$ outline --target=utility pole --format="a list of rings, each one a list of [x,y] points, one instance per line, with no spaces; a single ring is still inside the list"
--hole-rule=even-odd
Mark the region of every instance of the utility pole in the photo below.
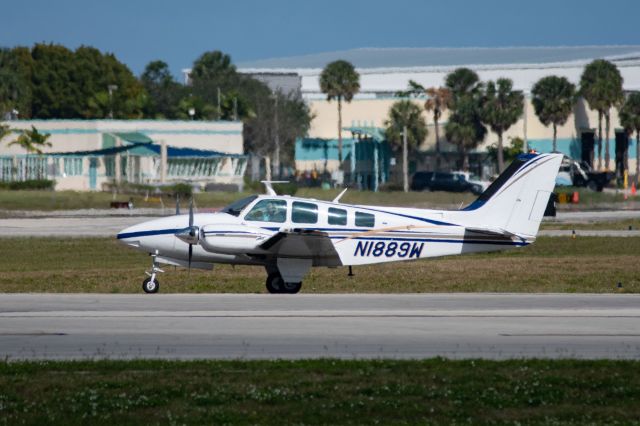
[[[112,85],[108,85],[108,90],[110,107],[109,118],[112,119],[113,119],[113,99],[112,101],[113,91],[114,91],[118,89],[118,86],[113,84]]]
[[[237,99],[235,96],[233,99],[233,111],[234,121],[238,121],[237,106]]]
[[[280,179],[280,145],[279,134],[278,111],[278,94],[274,94],[275,99],[274,120],[274,130],[275,134],[274,147],[273,164],[275,173],[274,174],[276,178]]]
[[[527,94],[528,93],[524,92],[524,98],[523,119],[523,152],[526,153],[529,151],[528,145],[527,132],[527,113],[528,113],[527,109],[528,105]]]
[[[221,118],[221,92],[219,86],[217,89],[217,117],[219,121]]]
[[[403,188],[404,192],[409,192],[408,179],[408,157],[407,134],[407,126],[405,125],[402,132],[403,142]]]

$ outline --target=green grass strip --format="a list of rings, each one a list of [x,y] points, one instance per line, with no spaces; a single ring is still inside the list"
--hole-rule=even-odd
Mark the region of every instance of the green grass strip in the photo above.
[[[0,364],[0,424],[128,425],[149,424],[260,424],[271,425],[294,424],[516,424],[535,425],[638,424],[640,417],[640,361],[589,361],[567,360],[457,361],[434,359],[419,361],[343,361],[326,359],[302,361],[107,361],[85,362],[21,362]]]

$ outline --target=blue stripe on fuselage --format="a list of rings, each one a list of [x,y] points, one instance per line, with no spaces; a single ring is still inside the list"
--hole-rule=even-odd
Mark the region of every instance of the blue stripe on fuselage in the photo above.
[[[121,239],[130,238],[151,236],[158,235],[174,234],[189,228],[179,228],[175,229],[167,229],[155,230],[141,231],[125,233],[121,233],[117,234],[117,239]]]

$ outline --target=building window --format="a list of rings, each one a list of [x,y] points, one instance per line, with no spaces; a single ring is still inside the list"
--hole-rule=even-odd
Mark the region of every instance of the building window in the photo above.
[[[310,203],[302,202],[293,202],[292,207],[292,221],[295,223],[305,223],[310,224],[317,223],[318,217],[318,206],[314,204]]]
[[[105,157],[104,161],[105,165],[105,173],[107,177],[114,177],[115,175],[115,157]]]
[[[347,225],[347,211],[343,209],[333,208],[328,208],[328,223],[331,225]]]
[[[83,157],[64,157],[64,174],[67,176],[78,176],[83,174]]]
[[[287,208],[286,201],[282,200],[262,200],[257,203],[245,217],[245,220],[250,221],[271,222],[282,223],[286,221]]]
[[[375,216],[372,214],[365,213],[361,212],[356,212],[355,215],[355,224],[356,226],[367,227],[374,227],[375,225]]]

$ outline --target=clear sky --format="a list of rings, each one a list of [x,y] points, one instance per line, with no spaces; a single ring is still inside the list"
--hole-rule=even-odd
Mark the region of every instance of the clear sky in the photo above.
[[[640,44],[640,0],[422,0],[316,0],[208,0],[186,1],[142,0],[3,0],[0,4],[0,46],[31,45],[36,42],[54,42],[73,48],[85,44],[113,53],[138,75],[149,61],[159,59],[166,61],[176,75],[205,50],[221,50],[230,54],[235,62],[364,47],[460,47],[596,45]]]

